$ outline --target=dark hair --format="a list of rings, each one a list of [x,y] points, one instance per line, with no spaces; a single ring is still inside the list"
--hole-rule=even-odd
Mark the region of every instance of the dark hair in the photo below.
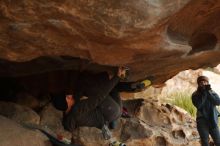
[[[56,109],[63,111],[66,111],[68,107],[66,100],[66,97],[64,93],[57,93],[55,94],[51,94],[52,99],[52,103]]]
[[[208,82],[209,81],[208,77],[204,76],[200,76],[197,78],[197,82],[198,84],[202,81],[207,81]]]

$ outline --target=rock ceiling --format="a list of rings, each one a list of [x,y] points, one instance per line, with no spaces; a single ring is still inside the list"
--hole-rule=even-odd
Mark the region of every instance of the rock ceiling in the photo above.
[[[159,84],[170,78],[180,71],[184,70],[217,65],[220,61],[219,41],[220,37],[220,0],[133,0],[12,0],[0,0],[0,75],[16,76],[58,69],[78,69],[83,67],[85,69],[94,69],[104,67],[109,68],[122,65],[130,67],[130,76],[129,80],[133,81],[150,77],[154,84]]]

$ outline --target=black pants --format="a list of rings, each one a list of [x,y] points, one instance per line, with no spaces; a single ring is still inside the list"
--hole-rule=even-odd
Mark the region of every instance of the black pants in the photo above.
[[[91,127],[96,127],[100,129],[102,128],[105,123],[105,122],[109,122],[109,123],[117,119],[121,116],[121,101],[119,96],[117,97],[115,97],[107,96],[99,106],[88,112],[83,113],[81,112],[79,116],[76,110],[76,122],[76,127],[84,126]],[[87,105],[85,104],[84,104],[82,105]]]
[[[201,145],[204,146],[209,146],[209,134],[210,134],[215,144],[215,146],[220,146],[220,132],[218,127],[217,127],[213,129],[214,128],[210,128],[210,122],[203,118],[199,118],[198,120],[197,118],[197,129],[199,133],[201,141]]]

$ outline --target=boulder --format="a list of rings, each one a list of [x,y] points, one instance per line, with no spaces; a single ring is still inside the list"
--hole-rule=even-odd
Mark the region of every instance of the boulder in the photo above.
[[[180,145],[195,145],[193,144],[199,145],[199,136],[196,128],[196,124],[195,119],[194,119],[185,111],[184,110],[169,104],[164,104],[154,100],[150,99],[148,99],[146,103],[141,109],[139,117],[143,122],[152,127],[153,131],[156,131],[155,136],[158,141],[161,141],[162,138],[165,141],[166,145],[171,145],[175,146]],[[158,140],[158,137],[160,137],[160,140]]]
[[[63,127],[62,122],[63,112],[56,109],[55,108],[52,104],[48,104],[50,105],[45,106],[43,109],[40,113],[40,125],[44,127],[46,127],[53,131],[55,133],[63,136],[69,139],[71,139],[71,133],[63,129],[65,128]]]
[[[111,140],[117,140],[125,143],[129,146],[190,146],[200,146],[198,132],[197,132],[195,120],[188,114],[183,110],[169,104],[163,104],[158,101],[151,99],[147,99],[149,100],[144,100],[144,104],[142,105],[139,104],[140,107],[133,113],[129,111],[131,113],[132,117],[128,119],[120,119],[117,128],[112,131],[113,138],[110,140],[103,140],[101,130],[97,129],[98,128],[81,127],[74,132],[78,132],[78,140],[82,143],[87,146],[107,146]],[[137,105],[143,100],[137,100],[136,98],[134,106],[128,105],[132,103],[131,101],[127,102],[126,106],[131,108]]]
[[[17,93],[16,96],[15,103],[20,105],[28,107],[32,109],[36,109],[40,106],[40,102],[33,96],[25,92],[19,92],[21,93]]]
[[[19,123],[34,124],[39,124],[40,122],[40,116],[35,112],[31,109],[27,107],[23,106],[13,103],[9,102],[5,102],[1,101],[0,104],[0,115],[2,115],[10,119]]]
[[[0,146],[52,146],[52,145],[46,136],[37,130],[33,130],[27,129],[23,127],[17,123],[13,121],[2,116],[0,116],[0,138]]]

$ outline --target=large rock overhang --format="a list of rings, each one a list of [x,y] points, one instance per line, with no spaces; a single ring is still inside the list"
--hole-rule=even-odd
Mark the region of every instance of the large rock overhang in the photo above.
[[[68,69],[79,70],[80,68],[98,70],[112,69],[116,66],[128,66],[130,69],[130,76],[129,81],[135,81],[150,77],[154,85],[162,83],[182,70],[216,66],[220,61],[219,41],[220,33],[220,1],[206,0],[179,0],[173,1],[165,0],[110,0],[106,1],[100,0],[55,0],[40,0],[36,1],[26,0],[13,1],[1,0],[0,5],[0,75],[17,76],[53,70]]]

